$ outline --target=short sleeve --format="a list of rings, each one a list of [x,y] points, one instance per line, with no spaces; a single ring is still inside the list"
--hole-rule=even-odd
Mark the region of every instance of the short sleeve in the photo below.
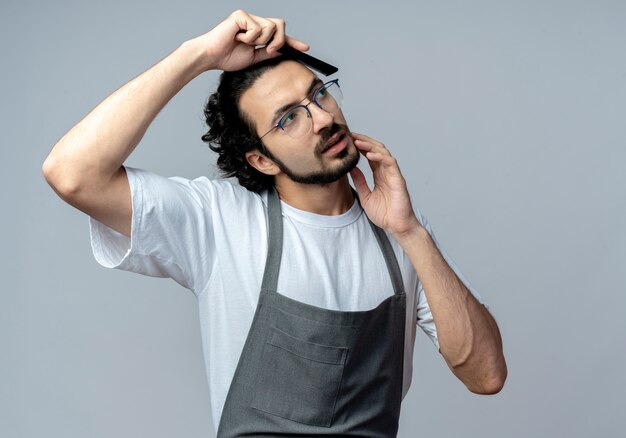
[[[417,324],[429,337],[434,344],[439,348],[437,333],[433,318],[421,281],[418,280],[417,289]],[[471,285],[455,262],[446,252],[437,240],[434,232],[428,221],[416,207],[415,209],[416,215],[419,221],[428,232],[445,260],[458,277],[477,300],[486,307],[489,308],[475,288]]]
[[[192,180],[177,177],[166,178],[144,170],[126,167],[132,200],[132,221],[130,238],[110,228],[90,217],[90,233],[92,250],[96,261],[104,267],[119,269],[156,277],[169,277],[184,287],[194,291],[195,285],[210,276],[214,260],[214,240],[212,229],[210,206],[211,187],[210,180],[203,178]]]

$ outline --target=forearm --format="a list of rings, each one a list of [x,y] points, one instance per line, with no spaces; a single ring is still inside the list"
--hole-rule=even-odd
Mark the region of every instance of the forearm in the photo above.
[[[177,94],[187,83],[207,69],[203,64],[200,48],[189,41],[181,45],[162,60],[117,90],[105,99],[57,142],[44,164],[44,175],[57,191],[70,192],[85,184],[104,184],[115,174],[140,141],[149,126],[159,112],[173,96]]]
[[[502,349],[502,342],[496,322],[485,307],[479,303],[451,269],[441,254],[425,227],[419,226],[413,232],[400,236],[395,236],[409,257],[421,281],[435,322],[441,353],[456,376],[473,392],[487,394],[498,392],[504,383],[507,371]]]

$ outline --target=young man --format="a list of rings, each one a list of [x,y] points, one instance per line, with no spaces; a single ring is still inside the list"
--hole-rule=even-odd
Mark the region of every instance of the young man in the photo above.
[[[432,338],[453,372],[473,393],[490,394],[500,391],[507,375],[500,336],[495,321],[449,257],[439,249],[427,221],[412,206],[398,163],[382,143],[351,131],[341,110],[341,94],[337,80],[324,83],[305,66],[276,52],[284,43],[303,51],[309,46],[286,35],[284,20],[258,17],[239,9],[207,33],[184,43],[167,57],[105,99],[56,144],[43,166],[44,176],[62,199],[90,215],[93,251],[100,264],[155,276],[168,276],[194,292],[198,299],[203,343],[214,419],[219,436],[322,435],[396,436],[401,401],[410,386],[415,328],[419,324]],[[219,155],[218,164],[226,176],[237,176],[240,186],[224,180],[168,178],[122,166],[162,107],[193,78],[210,69],[224,70],[220,84],[205,108],[209,132],[203,137]],[[357,164],[362,154],[373,171],[374,187],[370,190]],[[349,187],[348,172],[356,189]]]

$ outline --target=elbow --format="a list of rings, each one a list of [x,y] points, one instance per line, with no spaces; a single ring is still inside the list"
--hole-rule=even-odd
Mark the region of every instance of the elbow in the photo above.
[[[503,360],[501,365],[497,367],[483,378],[471,385],[467,385],[467,388],[473,393],[481,395],[493,395],[498,393],[503,389],[508,373],[506,365]]]
[[[55,166],[54,161],[51,155],[49,155],[44,162],[42,166],[42,173],[44,177],[50,186],[55,187],[53,182],[55,173]]]
[[[42,168],[42,173],[45,179],[52,189],[64,200],[69,200],[76,197],[80,189],[80,185],[75,179],[70,177],[68,173],[60,159],[50,154],[43,163]]]
[[[502,377],[504,378],[499,378],[491,379],[482,383],[479,387],[474,388],[468,387],[471,392],[480,395],[494,395],[498,393],[503,389],[506,377]]]

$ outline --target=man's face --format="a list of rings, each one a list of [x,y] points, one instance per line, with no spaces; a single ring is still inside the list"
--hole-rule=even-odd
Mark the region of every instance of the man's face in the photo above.
[[[311,114],[312,126],[310,132],[302,137],[295,139],[290,137],[280,128],[271,129],[287,110],[299,104],[307,105],[312,97],[312,91],[324,83],[304,66],[294,61],[285,61],[263,75],[247,90],[241,95],[240,108],[255,124],[257,135],[261,136],[270,131],[262,140],[268,151],[268,156],[285,175],[295,182],[307,184],[325,184],[333,182],[342,177],[358,163],[360,155],[354,144],[342,112],[338,109],[332,112],[326,112],[314,103],[307,106]],[[324,151],[329,140],[334,141],[340,139],[331,149]]]

